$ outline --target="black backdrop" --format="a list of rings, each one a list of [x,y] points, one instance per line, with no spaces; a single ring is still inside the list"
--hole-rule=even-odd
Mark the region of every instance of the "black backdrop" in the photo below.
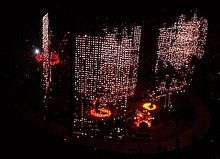
[[[40,24],[40,19],[44,12],[48,10],[53,16],[51,21],[52,25],[56,21],[57,25],[53,25],[54,29],[58,37],[64,30],[77,31],[83,31],[88,29],[92,30],[101,23],[106,22],[111,24],[114,23],[118,24],[123,20],[143,24],[144,28],[142,38],[141,55],[140,59],[151,59],[146,61],[140,60],[141,69],[139,69],[139,82],[137,90],[137,94],[141,92],[141,87],[143,83],[148,84],[148,80],[152,80],[150,75],[152,68],[151,68],[154,56],[157,32],[156,28],[162,24],[163,20],[172,21],[178,13],[188,12],[194,8],[174,7],[149,7],[146,11],[144,16],[76,16],[76,12],[72,11],[71,7],[65,7],[58,5],[53,6],[46,9],[37,5],[33,5],[9,8],[11,11],[9,15],[2,11],[2,29],[1,52],[2,58],[1,62],[2,66],[1,76],[3,80],[2,110],[4,120],[3,137],[4,144],[22,145],[20,144],[35,145],[61,144],[61,142],[49,134],[46,129],[42,129],[34,125],[28,118],[21,115],[21,110],[18,104],[25,100],[32,100],[33,105],[38,106],[40,97],[39,92],[40,88],[39,71],[33,69],[36,68],[34,61],[32,63],[31,41],[38,45],[40,36],[39,32]],[[211,112],[213,120],[212,127],[208,135],[208,139],[213,139],[215,143],[219,142],[218,129],[219,131],[218,120],[219,109],[218,108],[220,95],[218,89],[220,76],[218,72],[220,72],[220,66],[219,62],[220,58],[220,23],[218,15],[218,8],[198,8],[198,13],[208,18],[209,25],[208,32],[208,41],[206,51],[206,55],[202,62],[200,71],[198,71],[194,80],[195,89],[207,103]],[[204,141],[205,145],[209,145],[208,141]],[[83,148],[79,150],[91,152]],[[214,153],[218,152],[213,148]]]

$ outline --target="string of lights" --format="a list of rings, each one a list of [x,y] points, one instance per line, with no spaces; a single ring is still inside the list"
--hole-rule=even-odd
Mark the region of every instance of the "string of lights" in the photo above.
[[[127,106],[127,101],[128,97],[134,95],[134,91],[136,87],[137,81],[137,74],[139,50],[140,45],[141,27],[139,26],[134,26],[130,34],[128,36],[127,28],[124,28],[119,34],[118,28],[114,28],[112,32],[107,32],[107,29],[105,29],[105,36],[77,35],[76,40],[75,63],[74,67],[75,77],[74,88],[76,93],[75,98],[77,101],[81,101],[83,103],[87,101],[87,107],[83,104],[81,104],[81,108],[80,121],[84,122],[86,117],[86,112],[88,112],[93,116],[102,118],[110,116],[115,113],[110,111],[117,111],[122,113],[118,113],[121,117],[125,114]],[[97,101],[95,100],[98,99],[99,103],[94,106],[93,101]],[[120,34],[120,38],[116,35]]]
[[[178,19],[172,26],[168,27],[165,26],[159,29],[158,46],[156,64],[154,70],[157,78],[156,85],[153,89],[149,90],[146,97],[149,101],[154,102],[158,102],[165,108],[169,111],[173,110],[172,99],[172,94],[185,93],[192,80],[191,75],[193,74],[194,68],[192,61],[193,57],[202,58],[204,54],[204,48],[206,41],[206,36],[207,32],[208,24],[207,20],[203,18],[198,18],[196,14],[190,19],[186,20],[186,15],[181,15]],[[146,103],[142,106],[147,109],[142,110],[138,108],[135,114],[134,119],[134,126],[139,127],[141,123],[146,123],[150,128],[154,118],[150,110],[156,108],[156,106],[149,108],[152,103]],[[169,74],[169,71],[173,73]],[[170,70],[166,72],[169,68]]]
[[[49,93],[49,89],[51,81],[51,72],[50,59],[49,44],[50,46],[49,35],[49,23],[48,12],[44,17],[43,15],[42,24],[42,39],[43,57],[43,72],[42,83],[44,91],[43,101],[43,105],[45,110],[43,111],[47,111],[48,107],[47,102]],[[44,117],[45,119],[45,116]]]
[[[175,22],[173,26],[169,27],[164,27],[159,29],[158,45],[157,58],[155,70],[156,73],[158,70],[158,61],[162,61],[164,65],[167,65],[167,63],[171,64],[174,68],[176,70],[180,70],[184,65],[188,70],[190,66],[189,63],[190,63],[193,56],[195,56],[199,59],[201,59],[204,54],[204,47],[206,42],[206,38],[208,23],[206,19],[202,18],[199,19],[195,13],[194,16],[190,19],[192,20],[186,20],[186,16],[182,15],[179,18],[177,22]]]
[[[168,27],[163,27],[159,29],[158,45],[156,65],[154,70],[157,77],[161,76],[160,73],[164,73],[166,71],[160,71],[162,62],[162,68],[166,70],[169,66],[172,70],[172,79],[168,73],[160,79],[157,84],[156,88],[147,95],[154,100],[159,100],[163,97],[165,97],[165,107],[172,107],[170,95],[174,93],[184,93],[192,81],[191,76],[195,70],[194,65],[192,62],[193,57],[199,59],[203,58],[208,26],[208,20],[204,18],[198,18],[196,13],[188,21],[185,15],[181,15],[178,19],[172,26]],[[167,82],[169,78],[171,82]],[[170,99],[168,102],[166,98]]]

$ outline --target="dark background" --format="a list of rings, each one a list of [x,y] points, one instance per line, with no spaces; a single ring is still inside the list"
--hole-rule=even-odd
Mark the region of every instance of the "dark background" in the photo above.
[[[153,61],[153,54],[155,52],[156,34],[157,27],[161,25],[163,21],[172,22],[176,16],[184,12],[188,13],[193,9],[198,9],[198,14],[208,18],[209,23],[208,30],[208,39],[206,49],[206,54],[201,64],[199,69],[194,78],[194,84],[195,90],[204,101],[209,108],[212,118],[212,124],[208,134],[200,141],[191,147],[181,152],[174,152],[166,154],[158,154],[154,156],[147,156],[154,158],[160,157],[181,158],[196,158],[202,157],[210,159],[220,157],[218,150],[219,144],[219,117],[220,96],[219,92],[220,66],[220,26],[219,9],[216,7],[192,7],[180,5],[176,7],[147,6],[143,9],[142,16],[91,16],[76,16],[85,13],[85,9],[81,6],[82,10],[77,11],[68,5],[63,5],[59,4],[55,5],[41,6],[38,2],[33,4],[13,6],[9,5],[5,6],[1,5],[1,49],[1,79],[3,79],[2,86],[2,100],[1,104],[2,108],[3,125],[3,129],[2,141],[3,145],[8,145],[11,149],[25,146],[28,147],[43,147],[47,145],[57,145],[62,150],[64,146],[59,138],[49,133],[46,128],[38,126],[25,115],[25,110],[21,103],[32,103],[31,108],[38,110],[39,102],[41,98],[39,94],[40,86],[39,72],[36,65],[33,61],[33,52],[32,44],[40,46],[39,40],[40,38],[40,21],[43,14],[48,10],[53,17],[50,23],[56,23],[52,28],[57,38],[61,37],[61,33],[66,30],[73,31],[85,31],[86,29],[93,30],[100,24],[107,23],[114,25],[120,24],[121,21],[125,20],[133,23],[144,24],[144,28],[143,32],[141,54],[141,59],[151,59],[152,61],[140,61],[141,67],[149,69],[139,70],[139,82],[138,89],[141,89],[142,84],[151,79],[146,79],[146,75],[152,72],[150,63]],[[95,151],[85,147],[76,145],[72,145],[64,151],[86,156],[89,155],[93,158],[124,158],[128,157],[127,155],[104,151]],[[130,156],[132,157],[146,157],[139,155]],[[129,14],[133,14],[132,10],[130,10]]]

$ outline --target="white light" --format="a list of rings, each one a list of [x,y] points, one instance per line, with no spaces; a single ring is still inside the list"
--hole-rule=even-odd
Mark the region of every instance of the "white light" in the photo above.
[[[35,54],[39,54],[40,52],[40,50],[36,48],[34,51]]]
[[[194,72],[195,68],[192,61],[194,56],[199,60],[204,56],[205,50],[206,39],[207,35],[208,23],[207,19],[203,18],[198,18],[195,13],[194,16],[190,18],[183,15],[180,16],[175,23],[169,26],[165,26],[159,29],[158,43],[156,63],[154,70],[156,74],[160,78],[157,82],[156,86],[153,90],[149,91],[148,96],[154,100],[163,100],[167,98],[169,102],[163,101],[165,106],[170,109],[174,107],[169,104],[171,99],[170,98],[171,93],[184,93],[192,81],[191,76]],[[162,70],[167,68],[168,65],[176,76],[172,78],[171,83],[167,83],[167,77],[170,78],[169,76],[165,76],[160,72],[167,72]]]
[[[47,101],[49,98],[49,87],[52,79],[51,74],[51,69],[49,57],[50,57],[49,50],[50,39],[49,38],[49,23],[48,12],[42,19],[42,51],[43,59],[42,70],[43,68],[42,75],[42,84],[44,91],[44,95],[43,106],[46,111],[47,109]],[[36,49],[35,52],[35,53],[39,53],[41,51]]]
[[[189,64],[191,61],[193,56],[195,56],[199,59],[201,59],[204,54],[204,46],[206,41],[206,37],[208,24],[206,19],[202,18],[198,19],[196,13],[190,20],[186,20],[185,16],[181,15],[176,23],[170,27],[164,27],[159,29],[160,33],[158,39],[157,61],[156,62],[155,72],[159,71],[158,70],[158,61],[162,61],[165,66],[169,62],[174,68],[177,71],[181,70],[182,66],[185,66],[188,71],[190,66]]]
[[[117,37],[118,31],[112,33],[106,32],[106,36],[95,36],[84,34],[86,35],[77,35],[75,43],[76,47],[74,66],[75,75],[74,80],[75,78],[74,87],[75,91],[79,96],[74,97],[93,101],[99,95],[100,105],[104,107],[109,103],[116,109],[120,109],[126,110],[127,104],[127,98],[134,95],[134,91],[137,83],[137,72],[139,57],[138,58],[139,53],[141,32],[141,26],[133,26],[132,36],[128,36],[126,32],[126,28],[124,28],[124,33],[122,36],[121,42],[119,45]],[[82,105],[81,110],[81,116],[83,116],[84,109]],[[121,106],[118,108],[117,105]]]

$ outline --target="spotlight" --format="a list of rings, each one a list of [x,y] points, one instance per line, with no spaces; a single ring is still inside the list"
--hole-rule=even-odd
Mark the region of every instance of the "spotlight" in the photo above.
[[[35,54],[39,54],[40,53],[40,49],[36,48],[34,51]]]

